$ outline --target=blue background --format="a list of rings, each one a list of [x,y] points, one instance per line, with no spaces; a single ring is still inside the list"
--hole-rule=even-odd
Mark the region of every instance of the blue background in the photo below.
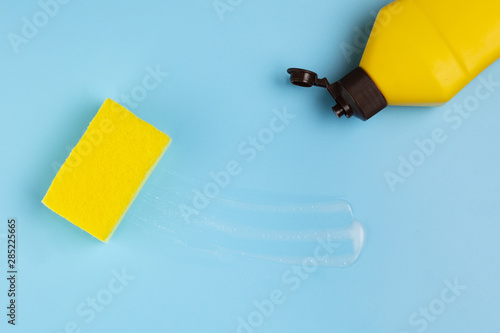
[[[366,123],[353,118],[337,120],[329,108],[334,104],[324,89],[301,89],[288,83],[287,67],[305,67],[333,81],[357,66],[361,57],[360,51],[347,58],[341,48],[359,43],[360,32],[387,0],[325,1],[232,1],[231,10],[219,16],[211,0],[175,1],[69,1],[15,51],[9,38],[11,32],[22,36],[23,16],[30,21],[43,9],[37,1],[1,1],[0,6],[0,154],[0,213],[1,271],[6,272],[6,220],[14,216],[18,222],[18,315],[16,328],[6,323],[7,281],[1,278],[1,332],[246,332],[497,332],[500,328],[498,312],[500,295],[499,155],[500,89],[479,104],[459,126],[443,119],[452,105],[472,102],[481,79],[476,79],[449,103],[441,108],[390,107]],[[120,100],[141,84],[150,67],[169,73],[132,111],[171,136],[174,141],[109,243],[104,245],[49,210],[40,202],[54,177],[58,165],[63,162],[106,97]],[[224,246],[229,244],[239,249],[231,234],[186,223],[178,206],[192,204],[194,190],[212,181],[209,174],[223,169],[230,160],[240,161],[242,170],[197,218],[204,221],[223,216],[227,206],[235,212],[221,222],[249,226],[279,216],[272,209],[254,216],[244,209],[238,214],[238,203],[298,206],[308,202],[349,202],[355,216],[366,228],[366,243],[358,260],[347,268],[321,267],[303,279],[294,292],[282,278],[294,265],[238,254],[229,255]],[[385,172],[397,173],[401,155],[407,159],[418,147],[414,140],[427,140],[440,127],[448,139],[436,145],[433,153],[392,191],[384,177]],[[238,145],[268,126],[276,108],[296,116],[249,164],[238,151]],[[92,317],[77,314],[78,306],[110,287],[115,275],[125,270],[130,278],[110,302]],[[283,291],[285,299],[257,326],[244,329],[238,326],[257,312],[254,302],[268,300],[273,290]],[[448,283],[464,286],[444,308],[440,308]],[[495,63],[480,76],[500,82],[500,63]],[[431,305],[439,314],[427,319],[417,312]],[[314,212],[302,216],[304,225],[314,218]]]

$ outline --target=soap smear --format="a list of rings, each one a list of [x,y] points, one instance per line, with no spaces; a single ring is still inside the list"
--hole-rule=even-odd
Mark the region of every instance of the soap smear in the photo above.
[[[318,266],[345,267],[352,265],[358,258],[363,248],[365,237],[365,231],[361,223],[355,219],[350,206],[347,202],[342,201],[264,205],[260,205],[231,201],[219,201],[208,213],[195,222],[195,226],[211,241],[213,248],[212,253],[225,256],[238,255],[290,264],[304,264],[308,262]]]
[[[173,186],[177,177],[173,174],[168,174],[171,186],[167,187],[160,183],[153,181],[145,190],[132,214],[144,232],[170,237],[170,241],[192,250],[213,256],[223,261],[234,261],[246,258],[278,262],[288,264],[307,264],[330,267],[346,267],[352,265],[358,258],[363,248],[365,237],[365,228],[355,217],[349,203],[338,199],[303,195],[293,196],[260,191],[238,190],[236,194],[221,196],[213,199],[210,205],[187,223],[179,211],[179,205],[188,197],[184,193],[187,184],[196,180],[179,179],[178,186]]]

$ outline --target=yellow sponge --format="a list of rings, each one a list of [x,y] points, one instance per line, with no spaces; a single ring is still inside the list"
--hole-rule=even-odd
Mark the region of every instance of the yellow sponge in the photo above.
[[[82,137],[58,172],[42,202],[50,209],[105,243],[108,241],[152,171],[172,141],[167,135],[137,117],[125,108],[108,98],[103,104]]]

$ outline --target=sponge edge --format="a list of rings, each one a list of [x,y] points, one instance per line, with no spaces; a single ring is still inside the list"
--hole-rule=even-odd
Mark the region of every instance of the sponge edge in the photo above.
[[[84,134],[59,170],[44,198],[42,203],[58,214],[103,242],[107,242],[114,232],[144,184],[170,144],[171,139],[165,134],[139,118],[122,106],[110,99],[106,99]]]

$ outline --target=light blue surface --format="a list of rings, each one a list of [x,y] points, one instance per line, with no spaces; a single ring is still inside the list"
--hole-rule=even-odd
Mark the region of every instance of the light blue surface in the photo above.
[[[500,204],[499,153],[500,89],[474,107],[475,111],[459,124],[443,118],[454,104],[472,103],[481,79],[476,79],[444,108],[389,108],[366,123],[355,119],[336,119],[329,109],[334,103],[324,90],[297,88],[288,83],[287,67],[304,67],[335,80],[354,68],[362,55],[345,56],[341,47],[354,46],[360,30],[387,1],[375,0],[334,1],[227,1],[233,9],[219,16],[212,1],[71,1],[64,5],[15,52],[8,33],[22,34],[24,16],[30,21],[42,8],[36,1],[4,1],[0,3],[1,178],[0,197],[0,277],[5,275],[7,218],[18,219],[18,287],[16,328],[6,323],[7,281],[0,282],[1,332],[309,332],[325,333],[390,332],[499,332],[500,324],[498,313],[500,294]],[[125,103],[124,94],[145,92],[147,96],[130,110],[174,138],[171,145],[108,245],[96,240],[44,207],[40,202],[61,164],[107,96]],[[331,225],[312,225],[319,213],[314,210],[297,215],[287,231],[295,236],[338,227],[337,223],[353,223],[348,206],[366,229],[366,243],[357,261],[347,268],[321,267],[306,275],[293,264],[270,259],[285,252],[311,259],[316,245],[296,238],[290,243],[278,237],[262,246],[269,223],[281,223],[296,207],[311,207],[321,202],[342,206],[343,213],[332,211]],[[196,190],[213,181],[209,173],[224,171],[230,161],[238,161],[239,171],[195,218],[188,224],[178,208],[192,205]],[[386,172],[398,173],[399,156],[419,158],[415,141],[428,139],[436,129],[442,129],[447,139],[437,145],[421,165],[392,191],[384,177]],[[255,157],[249,150],[248,138],[268,128],[277,111],[293,115]],[[148,72],[169,72],[153,90],[139,88]],[[480,76],[500,82],[500,63],[496,63]],[[247,228],[259,230],[256,243],[248,235],[239,243],[236,233]],[[97,296],[107,304],[94,310],[86,303]],[[250,213],[265,204],[264,211]],[[275,208],[285,206],[286,214]]]

